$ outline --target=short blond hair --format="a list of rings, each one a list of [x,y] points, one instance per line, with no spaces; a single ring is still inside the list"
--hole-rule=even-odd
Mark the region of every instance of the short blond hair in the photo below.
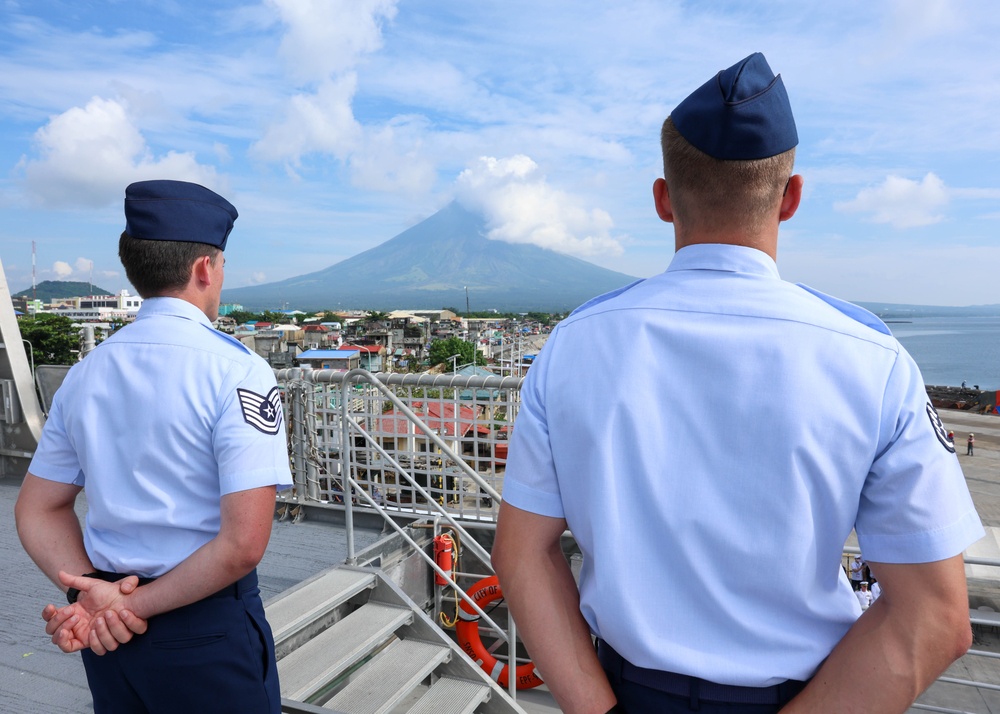
[[[691,145],[678,131],[668,115],[661,130],[661,145],[663,153],[664,177],[668,187],[672,209],[682,223],[690,229],[716,231],[738,226],[742,230],[757,233],[777,219],[777,210],[794,165],[795,147],[770,158],[751,160],[722,160],[713,158]]]

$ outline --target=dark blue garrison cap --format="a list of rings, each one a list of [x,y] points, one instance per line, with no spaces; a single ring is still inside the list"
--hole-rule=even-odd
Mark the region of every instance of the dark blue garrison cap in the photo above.
[[[133,183],[126,188],[124,207],[126,219],[126,233],[137,239],[204,243],[224,250],[238,213],[235,207],[222,197],[199,184],[170,180],[151,180]]]
[[[670,115],[677,130],[689,143],[708,155],[721,160],[751,160],[767,158],[784,152],[797,145],[798,139],[794,120],[786,91],[780,76],[774,75],[762,53],[754,53],[731,67],[720,72],[681,102]]]

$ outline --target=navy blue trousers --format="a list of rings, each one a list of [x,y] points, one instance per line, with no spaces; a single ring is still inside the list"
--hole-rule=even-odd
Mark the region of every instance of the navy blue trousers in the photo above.
[[[631,664],[604,641],[598,641],[598,656],[621,708],[628,714],[688,714],[695,711],[704,714],[775,714],[807,685],[805,681],[789,681],[770,687],[758,688],[718,685],[692,677],[640,668]]]
[[[780,704],[754,704],[719,702],[706,700],[696,697],[674,695],[625,680],[612,681],[611,685],[621,707],[629,714],[689,714],[694,711],[703,714],[776,714],[787,701]]]
[[[167,714],[204,712],[242,714],[280,714],[280,694],[272,633],[266,622],[255,571],[238,582],[203,600],[150,619],[147,632],[103,656],[97,656],[88,649],[82,653],[96,714]]]

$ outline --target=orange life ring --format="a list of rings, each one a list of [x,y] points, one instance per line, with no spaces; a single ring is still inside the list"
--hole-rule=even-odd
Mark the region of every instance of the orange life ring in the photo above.
[[[457,641],[465,652],[494,680],[504,688],[508,687],[509,665],[498,661],[485,647],[480,636],[478,622],[480,617],[465,600],[462,600],[459,613],[459,621],[456,626]],[[491,576],[478,581],[466,592],[481,609],[486,605],[503,597],[497,577]],[[531,661],[515,667],[516,689],[528,689],[539,686],[543,683]]]

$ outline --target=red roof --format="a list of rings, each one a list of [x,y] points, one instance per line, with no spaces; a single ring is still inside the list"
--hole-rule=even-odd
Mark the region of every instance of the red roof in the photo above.
[[[344,345],[343,348],[356,349],[363,352],[372,353],[381,353],[385,348],[381,345]]]
[[[433,402],[428,403],[414,402],[410,408],[432,429],[441,431],[448,436],[454,436],[456,424],[455,404],[451,403]],[[380,417],[378,424],[378,431],[388,434],[409,434],[408,419],[398,411],[392,411]],[[459,407],[457,421],[460,433],[463,436],[476,426],[475,421],[475,410],[471,407],[463,405]],[[414,433],[423,433],[417,429]]]

